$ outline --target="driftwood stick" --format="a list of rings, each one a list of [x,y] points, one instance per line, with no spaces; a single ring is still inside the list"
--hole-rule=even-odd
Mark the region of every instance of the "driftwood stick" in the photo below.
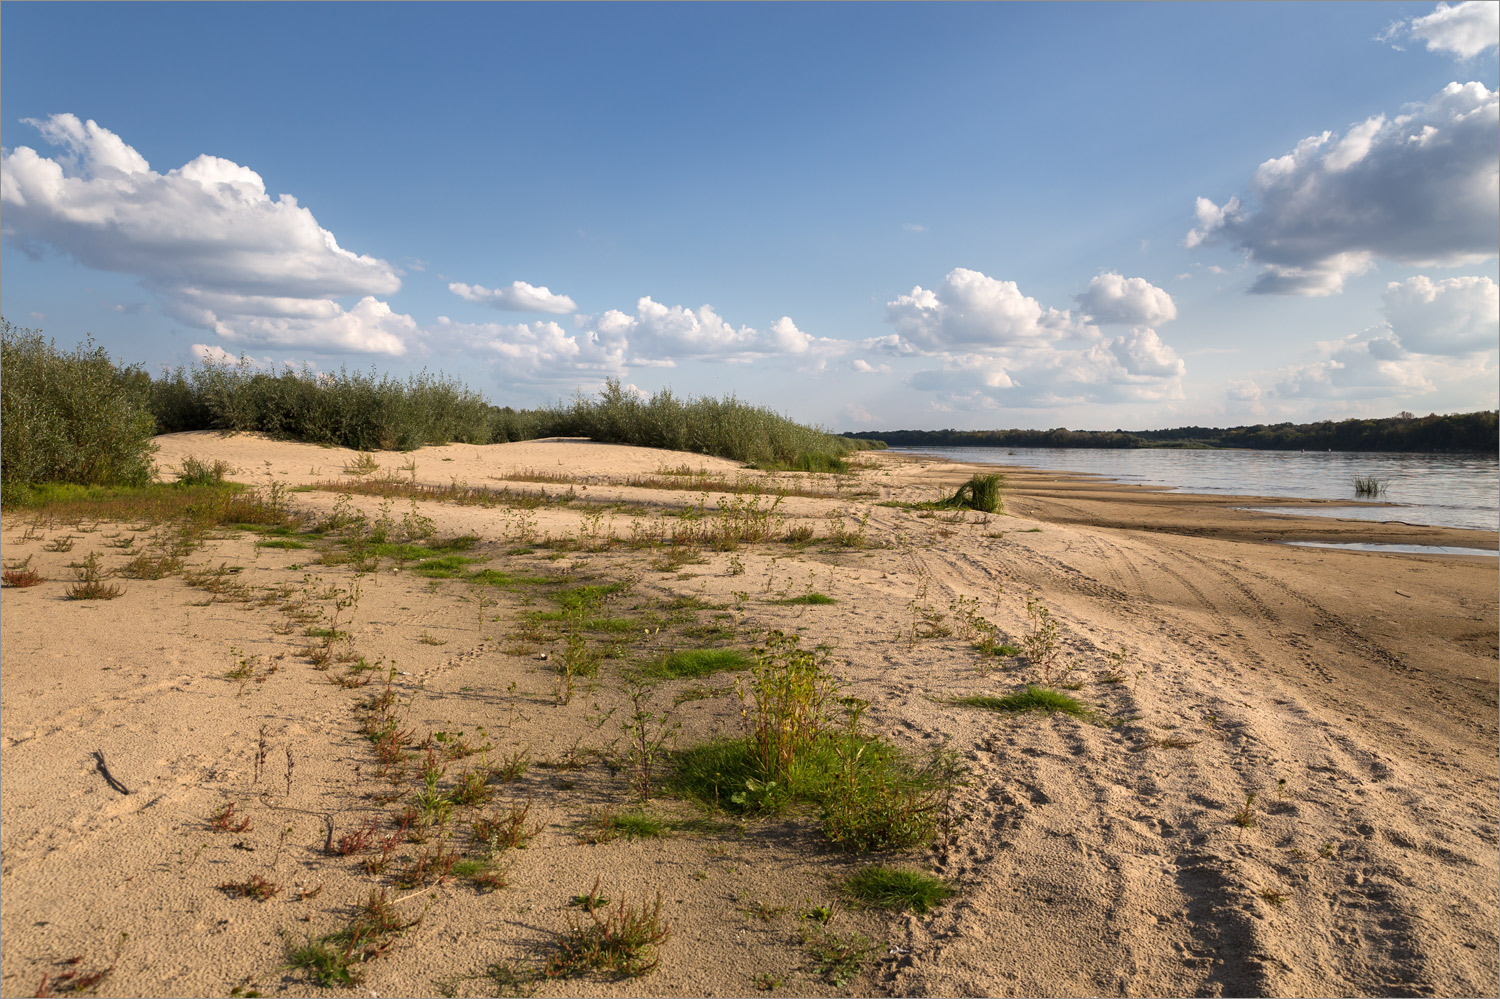
[[[93,754],[97,770],[109,786],[122,795],[128,795],[133,792],[112,774],[101,751],[96,749]]]

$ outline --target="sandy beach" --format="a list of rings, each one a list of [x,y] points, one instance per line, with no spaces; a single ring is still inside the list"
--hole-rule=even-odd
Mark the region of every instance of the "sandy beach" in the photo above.
[[[848,476],[750,472],[725,459],[568,439],[373,454],[379,469],[355,476],[356,452],[245,436],[187,433],[157,437],[159,468],[222,458],[240,483],[277,488],[309,523],[356,511],[443,539],[474,536],[463,576],[435,579],[392,557],[368,571],[333,557],[338,539],[217,531],[186,557],[189,578],[114,578],[115,600],[68,600],[69,566],[93,553],[112,571],[153,542],[150,524],[66,521],[7,511],[0,532],[7,566],[26,558],[46,582],[0,595],[0,934],[0,994],[62,993],[101,970],[100,994],[177,995],[845,995],[1495,995],[1500,977],[1500,744],[1497,735],[1497,573],[1495,558],[1379,554],[1286,546],[1283,541],[1374,542],[1496,548],[1494,533],[1352,520],[1246,511],[1247,497],[1186,495],[1037,470],[1005,469],[1004,515],[918,509],[985,468],[871,451]],[[835,849],[807,808],[763,819],[709,811],[665,794],[632,806],[625,672],[679,648],[760,647],[775,628],[822,647],[845,695],[866,700],[865,730],[914,753],[946,745],[967,767],[933,847],[875,856]],[[611,901],[654,902],[670,931],[648,976],[528,980],[596,884]],[[1039,606],[1057,626],[1054,676],[1089,714],[1005,713],[957,704],[958,698],[1006,694],[1043,679],[1034,662],[979,653],[966,620],[980,615],[1014,643],[1034,629]],[[384,891],[404,927],[359,967],[358,985],[325,989],[288,961],[289,949],[337,933],[372,893]],[[398,837],[385,869],[372,868],[379,851],[337,849],[350,834],[396,835],[398,814],[422,789],[424,759],[446,792],[482,765],[488,803],[463,808],[424,841]],[[656,685],[650,712],[671,712],[679,750],[741,729],[733,672]],[[931,913],[890,912],[851,900],[841,882],[875,860],[938,874],[956,893]],[[522,814],[529,840],[503,852],[496,885],[412,870],[435,849],[471,856],[475,817]],[[570,645],[554,594],[594,586],[603,625],[582,636],[603,658],[562,697],[558,668]],[[777,537],[724,550],[652,542],[753,503]],[[493,506],[339,493],[337,485],[382,479],[413,485],[508,490]],[[363,728],[384,691],[408,737],[394,773]],[[668,821],[662,837],[595,836],[607,817],[634,808]],[[346,663],[320,670],[306,653],[319,627]],[[224,888],[259,878],[277,890],[263,901]],[[718,490],[756,482],[786,497]],[[830,940],[859,954],[835,969]]]

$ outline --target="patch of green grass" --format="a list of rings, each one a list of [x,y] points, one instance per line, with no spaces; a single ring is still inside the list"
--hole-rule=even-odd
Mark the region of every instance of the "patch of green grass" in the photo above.
[[[155,482],[139,486],[88,486],[59,483],[8,486],[7,505],[51,515],[64,522],[85,519],[121,523],[157,523],[186,520],[202,528],[238,526],[286,526],[294,521],[286,509],[246,486],[230,483],[185,486]]]
[[[595,605],[605,597],[623,590],[627,585],[623,580],[609,583],[589,585],[560,589],[551,595],[563,610],[577,610],[581,607]]]
[[[765,471],[795,471],[846,474],[850,471],[850,464],[840,456],[823,452],[804,452],[793,457],[789,460],[778,461],[774,460],[750,463],[750,467]]]
[[[436,557],[441,553],[437,550],[421,545],[407,543],[369,542],[366,547],[368,554],[398,561],[414,561]]]
[[[735,671],[749,668],[755,661],[753,656],[738,648],[682,650],[665,655],[644,667],[642,673],[648,677],[660,679],[696,678],[722,671]]]
[[[275,539],[256,541],[256,547],[264,548],[293,550],[310,548],[310,544],[290,538],[275,538]]]
[[[874,866],[860,870],[845,880],[844,887],[852,896],[866,904],[887,909],[910,910],[923,914],[939,905],[953,894],[953,889],[944,881],[934,876],[920,871]]]
[[[795,760],[786,781],[768,780],[755,761],[749,740],[742,738],[717,739],[678,751],[674,770],[664,783],[665,790],[730,813],[755,815],[781,812],[794,803],[813,804],[823,809],[828,837],[851,849],[877,849],[920,842],[936,819],[937,803],[957,781],[953,772],[926,765],[878,739],[825,734]],[[913,813],[923,820],[912,823]]]
[[[581,631],[597,631],[617,633],[638,632],[642,630],[641,621],[631,618],[601,617],[580,617],[574,612],[560,611],[538,612],[531,614],[532,620],[550,622],[565,622]]]
[[[353,986],[357,980],[359,959],[341,948],[335,947],[323,941],[309,940],[302,945],[290,949],[288,953],[288,964],[291,968],[305,970],[314,983],[325,988],[337,986]]]
[[[482,874],[491,866],[487,860],[480,858],[467,858],[456,861],[449,872],[455,877],[468,879]]]
[[[464,575],[464,567],[482,560],[459,555],[446,555],[424,560],[412,568],[415,573],[428,578],[439,579],[457,578]]]
[[[629,839],[659,838],[668,834],[669,825],[664,819],[641,813],[627,812],[613,815],[608,824],[614,832]]]
[[[1039,711],[1049,713],[1060,712],[1079,717],[1086,717],[1091,713],[1083,703],[1072,697],[1052,689],[1029,685],[1023,690],[1001,697],[978,695],[956,699],[954,703],[966,706],[996,711],[1014,712]]]
[[[317,938],[308,938],[302,946],[288,948],[289,967],[306,970],[313,982],[323,987],[352,986],[361,979],[362,965],[388,952],[399,936],[421,919],[403,920],[383,888],[378,894],[372,889],[368,901],[359,907],[356,918],[343,929]]]
[[[668,610],[716,610],[721,609],[720,605],[712,604],[697,597],[688,595],[689,596],[680,596],[665,604],[664,608]]]
[[[774,602],[783,605],[827,605],[836,604],[836,600],[824,594],[816,592],[811,592],[800,596],[779,600]]]
[[[497,868],[496,864],[490,858],[465,858],[457,861],[453,864],[450,872],[453,877],[470,881],[482,892],[495,891],[507,886],[505,871]]]
[[[467,578],[476,582],[507,589],[514,589],[527,586],[544,585],[553,581],[545,577],[512,575],[498,570],[484,569],[473,572]]]

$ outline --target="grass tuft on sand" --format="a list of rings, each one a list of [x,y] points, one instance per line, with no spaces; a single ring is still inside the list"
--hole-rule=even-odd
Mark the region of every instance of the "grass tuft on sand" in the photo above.
[[[1082,702],[1068,695],[1048,688],[1029,685],[1024,689],[1005,696],[977,695],[955,699],[956,704],[988,710],[1015,713],[1034,711],[1048,713],[1063,713],[1079,717],[1087,717],[1091,712]]]

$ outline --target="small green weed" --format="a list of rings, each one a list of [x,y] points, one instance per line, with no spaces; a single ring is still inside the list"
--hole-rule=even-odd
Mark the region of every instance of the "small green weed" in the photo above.
[[[368,901],[360,907],[355,919],[343,929],[316,939],[308,938],[302,946],[289,948],[288,963],[290,967],[307,971],[313,982],[323,987],[352,986],[361,979],[361,965],[386,953],[400,935],[420,921],[420,917],[409,921],[401,919],[384,888],[377,892],[372,889]]]
[[[1248,793],[1245,801],[1235,813],[1232,818],[1233,822],[1242,829],[1251,828],[1257,826],[1257,818],[1254,806],[1257,795],[1253,791]]]
[[[117,585],[104,583],[105,574],[99,563],[97,553],[91,552],[85,560],[75,570],[76,582],[67,588],[67,597],[76,600],[109,600],[121,596],[125,591]]]
[[[653,905],[632,905],[622,897],[613,910],[602,910],[591,907],[585,909],[586,921],[570,913],[567,929],[557,934],[556,947],[543,966],[542,973],[545,977],[557,979],[574,977],[591,972],[601,972],[622,978],[636,978],[651,973],[659,963],[659,949],[671,936],[671,926],[661,915],[662,898],[659,891]],[[588,897],[600,897],[600,884],[597,879]]]
[[[859,974],[876,949],[875,944],[869,938],[858,932],[841,935],[834,934],[818,926],[807,934],[804,942],[810,957],[812,969],[823,976],[836,988],[843,988]]]
[[[260,902],[265,902],[280,892],[280,886],[258,875],[254,875],[242,882],[228,882],[218,885],[219,889],[232,897],[245,898],[251,898]]]

